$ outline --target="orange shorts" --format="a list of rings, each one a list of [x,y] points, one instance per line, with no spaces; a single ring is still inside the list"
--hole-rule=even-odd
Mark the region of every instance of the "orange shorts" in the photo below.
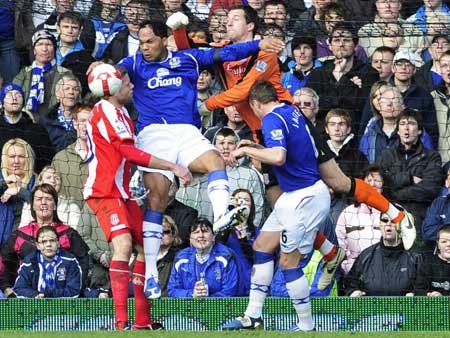
[[[86,201],[91,209],[96,215],[98,222],[105,234],[106,239],[110,242],[115,237],[121,234],[130,233],[134,244],[143,245],[142,229],[143,217],[143,213],[135,200],[125,200],[118,198],[103,198],[101,199],[91,198]]]

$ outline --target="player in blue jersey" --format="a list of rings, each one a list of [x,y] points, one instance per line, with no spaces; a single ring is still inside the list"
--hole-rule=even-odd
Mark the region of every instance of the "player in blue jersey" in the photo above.
[[[298,263],[313,249],[313,244],[320,225],[329,212],[330,202],[330,195],[327,187],[321,178],[317,162],[318,152],[305,117],[296,107],[278,101],[277,93],[273,85],[267,81],[257,81],[250,91],[249,102],[254,112],[262,121],[262,131],[266,147],[259,145],[239,147],[233,154],[235,158],[247,156],[272,165],[277,179],[283,192],[275,204],[272,212],[264,224],[255,244],[254,261],[248,307],[244,315],[226,325],[223,329],[254,329],[263,327],[261,316],[264,300],[269,290],[274,272],[274,252],[281,246],[280,265],[285,278],[288,292],[298,316],[298,323],[292,328],[297,331],[310,331],[314,329],[309,294],[309,284]]]
[[[224,161],[213,146],[200,133],[201,122],[197,107],[197,93],[196,86],[200,68],[211,65],[216,62],[238,60],[245,58],[261,49],[268,51],[282,50],[284,44],[281,40],[271,39],[227,46],[220,49],[209,48],[201,49],[190,49],[177,52],[171,52],[167,50],[168,29],[163,23],[149,21],[142,23],[138,34],[141,53],[123,59],[119,64],[126,68],[134,86],[133,103],[139,114],[137,125],[137,146],[142,149],[164,159],[183,165],[196,173],[208,173],[208,195],[212,203],[215,223],[221,226],[238,221],[249,210],[245,206],[228,211],[229,189]],[[156,259],[162,234],[162,217],[167,205],[167,196],[173,176],[172,172],[142,168],[138,168],[144,172],[143,178],[145,186],[149,191],[147,209],[144,219],[143,228],[144,246],[146,266],[146,283],[145,290],[148,298],[158,298],[161,293],[158,281]]]

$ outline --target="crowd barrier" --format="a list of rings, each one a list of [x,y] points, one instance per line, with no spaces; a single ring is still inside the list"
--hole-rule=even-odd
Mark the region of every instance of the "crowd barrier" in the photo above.
[[[347,331],[366,332],[389,331],[450,331],[450,309],[448,297],[364,297],[358,298],[331,297],[313,299],[312,305],[317,331]],[[56,331],[73,330],[114,330],[112,299],[8,299],[0,301],[0,330]],[[167,330],[193,330],[198,331],[221,330],[222,326],[244,311],[247,304],[247,298],[172,299],[165,298],[152,301],[152,314],[154,319],[159,320]],[[263,317],[266,330],[286,330],[297,320],[289,298],[267,298]],[[134,306],[134,299],[129,299],[130,314]]]

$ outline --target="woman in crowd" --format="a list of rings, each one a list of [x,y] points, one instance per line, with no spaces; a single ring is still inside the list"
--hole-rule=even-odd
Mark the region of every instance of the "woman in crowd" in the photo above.
[[[1,255],[4,266],[4,270],[0,277],[0,288],[7,297],[14,297],[14,293],[12,287],[17,276],[17,272],[20,262],[28,255],[37,249],[35,240],[37,232],[41,226],[48,225],[55,227],[58,234],[60,247],[65,250],[73,254],[77,259],[82,269],[83,282],[88,276],[89,259],[88,252],[90,250],[77,231],[62,223],[59,219],[56,212],[58,201],[58,196],[56,190],[50,185],[44,183],[35,187],[31,195],[31,201],[33,221],[27,225],[20,227],[13,232],[1,250]]]
[[[163,227],[162,237],[159,251],[157,259],[157,265],[159,277],[159,281],[161,289],[162,294],[163,298],[168,296],[168,290],[167,288],[171,271],[176,254],[179,250],[182,243],[182,240],[179,234],[177,224],[176,226],[175,222],[172,217],[164,214],[162,227]]]
[[[190,239],[191,247],[181,250],[177,255],[174,262],[169,281],[168,288],[169,296],[176,298],[230,297],[236,296],[239,283],[236,259],[234,254],[231,249],[220,243],[216,243],[211,222],[205,219],[200,218],[190,227]]]
[[[31,191],[34,185],[35,179],[33,171],[34,165],[34,153],[30,145],[25,141],[18,138],[14,138],[5,143],[2,149],[0,183],[0,248],[7,241],[12,231],[18,227],[20,222],[20,217],[24,203],[29,201]]]
[[[355,260],[364,249],[380,241],[381,233],[379,226],[379,211],[365,204],[359,204],[355,202],[344,209],[337,220],[336,229],[336,234],[340,247],[346,251],[347,258],[342,263],[341,267],[345,275],[349,272]],[[382,193],[384,183],[380,166],[372,163],[364,172],[364,180],[373,187],[380,193]]]
[[[57,214],[62,223],[70,226],[75,229],[77,226],[80,219],[80,209],[76,203],[68,199],[60,194],[61,184],[61,177],[60,175],[53,166],[47,165],[49,166],[44,167],[40,174],[38,175],[37,182],[38,185],[45,183],[52,185],[55,189],[58,194]],[[30,223],[33,219],[31,212],[31,208],[29,203],[26,203],[23,208],[21,217],[20,226],[23,226]]]
[[[233,207],[246,206],[250,209],[249,217],[245,219],[241,222],[219,234],[217,240],[223,243],[233,250],[236,256],[236,260],[239,274],[239,281],[237,296],[248,296],[250,289],[250,280],[253,263],[253,251],[252,246],[255,239],[259,232],[259,228],[256,228],[254,224],[255,212],[255,207],[253,197],[250,191],[246,189],[235,189],[231,196],[231,204]]]

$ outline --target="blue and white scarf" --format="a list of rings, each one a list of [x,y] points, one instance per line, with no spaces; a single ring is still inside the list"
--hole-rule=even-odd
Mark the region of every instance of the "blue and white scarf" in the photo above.
[[[62,111],[61,106],[62,105],[59,105],[57,115],[58,113],[58,118],[57,116],[58,121],[63,128],[67,131],[74,129],[73,122],[73,118],[72,118],[69,120],[67,120]]]
[[[56,289],[56,284],[55,280],[56,268],[60,263],[62,259],[58,250],[56,255],[52,261],[49,261],[45,259],[40,251],[37,251],[37,257],[39,265],[40,274],[39,275],[38,288],[37,288],[40,293],[45,293],[45,291],[51,291]]]
[[[30,93],[26,107],[30,112],[37,113],[40,104],[44,103],[44,73],[48,72],[54,67],[56,63],[55,58],[53,60],[49,62],[42,67],[37,65],[35,61],[33,62],[32,67],[32,77],[31,84]]]

